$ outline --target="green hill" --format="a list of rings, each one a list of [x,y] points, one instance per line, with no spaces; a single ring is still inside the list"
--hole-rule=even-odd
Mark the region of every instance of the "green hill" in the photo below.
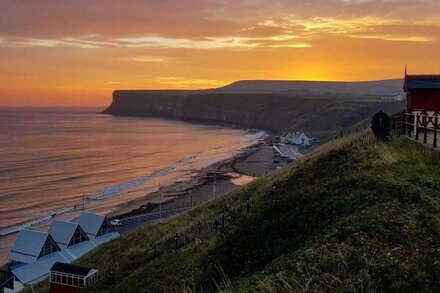
[[[440,153],[431,151],[416,143],[400,137],[385,143],[370,142],[369,133],[359,133],[318,147],[302,162],[261,178],[239,190],[164,223],[140,229],[104,245],[82,258],[78,263],[100,269],[100,282],[90,291],[103,292],[273,292],[322,291],[361,291],[438,292],[440,288]],[[202,222],[203,238],[193,241],[198,234],[198,222]],[[174,237],[177,232],[179,248],[173,251]],[[216,219],[219,227],[209,234],[210,228]],[[222,227],[222,212],[225,212],[225,227]]]

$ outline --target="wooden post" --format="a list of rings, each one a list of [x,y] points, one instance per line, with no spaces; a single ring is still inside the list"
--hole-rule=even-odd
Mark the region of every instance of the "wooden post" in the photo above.
[[[427,141],[427,119],[426,114],[425,114],[422,119],[422,123],[424,128],[424,136],[423,141],[426,145]]]
[[[414,125],[415,129],[415,140],[419,140],[419,131],[418,126],[419,118],[419,114],[416,114],[415,119]]]
[[[403,135],[406,135],[406,116],[404,110],[402,113],[401,121],[401,125],[402,129],[401,130]]]

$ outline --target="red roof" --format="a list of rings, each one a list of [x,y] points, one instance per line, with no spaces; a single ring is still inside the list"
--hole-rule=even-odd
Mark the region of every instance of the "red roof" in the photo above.
[[[413,74],[409,75],[406,75],[405,78],[408,79],[440,79],[440,74],[422,74],[418,75]]]

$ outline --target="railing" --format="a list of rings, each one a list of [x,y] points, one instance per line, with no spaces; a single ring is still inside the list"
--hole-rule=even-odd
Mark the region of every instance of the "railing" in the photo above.
[[[440,129],[440,113],[436,112],[432,114],[428,114],[425,112],[418,113],[418,112],[403,112],[395,114],[391,118],[391,127],[393,132],[399,134],[406,135],[413,138],[418,141],[422,139],[424,144],[429,144],[436,149],[438,146],[438,141]]]

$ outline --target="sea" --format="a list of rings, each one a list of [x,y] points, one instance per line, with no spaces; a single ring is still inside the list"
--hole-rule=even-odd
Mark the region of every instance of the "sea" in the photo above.
[[[37,229],[44,229],[53,218],[69,220],[75,218],[83,209],[104,214],[115,213],[131,201],[147,196],[162,186],[188,179],[202,169],[214,163],[233,156],[260,139],[264,132],[252,132],[220,126],[191,124],[174,120],[111,116],[98,113],[103,109],[85,108],[66,109],[56,108],[47,109],[35,108],[0,108],[0,264],[5,262],[7,253],[19,230],[24,228]]]

